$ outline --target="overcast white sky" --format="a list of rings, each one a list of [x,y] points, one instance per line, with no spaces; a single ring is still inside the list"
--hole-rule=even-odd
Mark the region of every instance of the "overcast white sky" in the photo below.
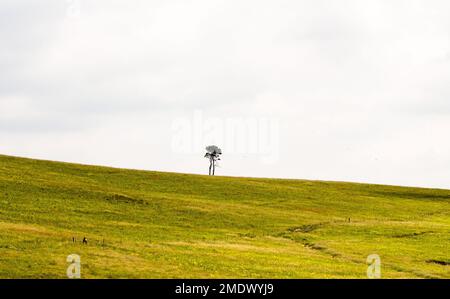
[[[431,187],[450,188],[450,2],[445,0],[302,1],[230,0],[217,1],[71,0],[1,0],[0,5],[0,153],[19,156],[130,168],[207,174],[208,161],[203,158],[204,146],[216,142],[224,151],[223,160],[216,173],[222,175],[337,180]],[[240,132],[229,127],[241,122]]]

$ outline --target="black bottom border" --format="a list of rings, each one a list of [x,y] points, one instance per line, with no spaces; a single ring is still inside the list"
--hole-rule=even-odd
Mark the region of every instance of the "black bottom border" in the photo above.
[[[315,298],[316,296],[327,295],[349,298],[382,298],[392,294],[434,296],[440,294],[450,294],[450,280],[379,280],[311,279],[183,279],[115,280],[47,280],[0,280],[0,291],[3,296],[7,293],[18,295],[24,292],[40,296],[60,298],[82,298],[94,295],[103,298],[115,297],[128,298],[129,296],[147,298],[182,298],[189,297],[206,298],[237,297],[284,298],[292,297],[299,298]]]

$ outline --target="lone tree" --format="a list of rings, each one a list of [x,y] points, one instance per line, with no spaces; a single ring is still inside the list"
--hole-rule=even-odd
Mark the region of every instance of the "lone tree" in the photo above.
[[[206,151],[207,151],[204,157],[209,159],[210,163],[209,170],[209,175],[214,175],[215,173],[215,171],[216,161],[220,160],[220,156],[222,153],[221,149],[218,147],[214,145],[211,145],[206,147]]]

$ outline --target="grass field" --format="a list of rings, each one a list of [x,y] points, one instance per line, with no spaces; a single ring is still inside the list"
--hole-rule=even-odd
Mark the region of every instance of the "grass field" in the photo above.
[[[371,254],[378,254],[381,258],[382,278],[450,278],[450,190],[440,190],[319,181],[217,177],[107,168],[0,156],[0,278],[66,278],[67,256],[71,254],[81,255],[81,278],[366,278],[366,257]],[[89,244],[81,243],[84,236]]]

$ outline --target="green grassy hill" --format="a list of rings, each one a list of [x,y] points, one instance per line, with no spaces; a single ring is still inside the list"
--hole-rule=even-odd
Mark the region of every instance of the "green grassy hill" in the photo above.
[[[381,257],[383,278],[450,278],[450,191],[348,183],[296,180],[215,177],[107,168],[0,156],[0,278],[65,278],[67,266],[66,257],[70,254],[81,255],[81,274],[83,278],[366,278],[366,256],[376,253]],[[88,244],[81,243],[84,236],[88,239]]]

